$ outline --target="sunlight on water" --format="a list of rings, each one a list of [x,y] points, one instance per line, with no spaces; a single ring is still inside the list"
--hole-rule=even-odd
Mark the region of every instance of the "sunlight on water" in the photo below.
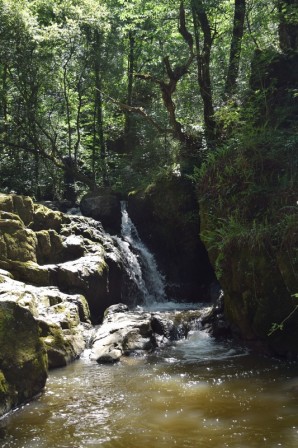
[[[207,309],[205,304],[191,303],[171,301],[157,301],[159,302],[154,302],[141,306],[137,307],[146,311],[169,311],[194,310],[200,308],[204,308],[205,312]]]
[[[107,448],[174,447],[182,448],[207,447],[213,448],[232,447],[242,448],[263,447],[296,447],[298,442],[298,365],[253,356],[241,347],[225,343],[219,344],[203,332],[192,332],[189,338],[145,358],[126,358],[120,363],[111,367],[90,362],[87,356],[64,369],[52,371],[45,394],[39,399],[0,421],[0,445],[4,448],[64,448],[103,447]]]

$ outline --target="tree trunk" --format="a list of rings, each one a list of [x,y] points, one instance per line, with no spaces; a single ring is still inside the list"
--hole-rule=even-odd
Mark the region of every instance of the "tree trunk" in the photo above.
[[[126,102],[129,107],[132,106],[133,84],[135,64],[135,41],[134,32],[130,31],[128,35],[129,45],[128,61],[127,72],[128,83],[127,88],[127,100]],[[132,120],[131,113],[128,109],[125,113],[125,126],[124,130],[126,151],[130,149],[132,145]]]
[[[0,98],[0,116],[2,115],[3,124],[1,125],[0,132],[2,134],[2,138],[6,140],[7,134],[7,120],[8,112],[7,91],[7,83],[8,79],[7,66],[5,63],[2,68],[2,92]]]
[[[242,39],[244,31],[244,26],[246,6],[246,0],[235,0],[234,19],[233,26],[233,30],[230,51],[230,56],[225,89],[225,95],[228,97],[234,94],[236,90],[236,84],[239,73],[240,60]]]
[[[208,18],[201,0],[192,0],[192,11],[194,27],[195,39],[197,54],[198,83],[203,103],[204,115],[205,131],[207,142],[211,143],[215,138],[215,127],[214,112],[211,81],[210,70],[210,62],[212,42],[211,30]],[[203,42],[201,42],[200,29],[202,29],[203,35]]]
[[[102,92],[102,82],[100,69],[101,45],[101,37],[98,31],[95,31],[94,63],[95,88],[94,109],[94,116],[95,120],[94,127],[93,157],[93,165],[95,168],[95,163],[97,159],[96,148],[98,143],[100,150],[100,155],[102,175],[102,179],[104,186],[108,185],[108,179],[106,163],[106,154],[103,121],[103,111]]]
[[[150,75],[137,74],[136,77],[142,79],[148,80],[159,85],[162,95],[163,102],[168,114],[170,124],[172,133],[181,143],[187,147],[193,146],[193,139],[184,132],[181,124],[176,117],[176,106],[173,97],[177,87],[178,82],[186,75],[194,59],[193,42],[193,37],[186,27],[184,3],[181,0],[179,14],[179,26],[178,31],[182,36],[189,49],[189,55],[186,61],[180,65],[177,65],[173,68],[168,56],[164,57],[163,61],[168,79],[168,82]]]

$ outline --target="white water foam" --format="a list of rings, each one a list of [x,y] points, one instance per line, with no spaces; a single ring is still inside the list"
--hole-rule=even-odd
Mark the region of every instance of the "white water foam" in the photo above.
[[[166,301],[165,284],[164,278],[158,269],[154,256],[141,240],[136,228],[128,214],[126,206],[126,202],[122,201],[121,204],[122,215],[121,230],[121,234],[122,238],[117,238],[118,244],[124,256],[126,269],[131,279],[136,285],[142,296],[142,304],[146,306],[150,306],[155,303],[160,303]]]

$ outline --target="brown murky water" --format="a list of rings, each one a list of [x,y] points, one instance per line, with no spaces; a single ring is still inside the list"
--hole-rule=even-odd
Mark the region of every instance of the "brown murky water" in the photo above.
[[[253,356],[241,348],[228,344],[219,344],[203,332],[193,332],[190,338],[145,359],[129,358],[115,366],[99,365],[89,362],[87,354],[69,367],[51,372],[45,393],[38,399],[0,421],[0,447],[5,448],[93,448],[97,447],[116,448],[206,447],[210,448],[235,447],[239,448],[266,447],[282,447],[293,448],[298,446],[298,368],[297,364]]]

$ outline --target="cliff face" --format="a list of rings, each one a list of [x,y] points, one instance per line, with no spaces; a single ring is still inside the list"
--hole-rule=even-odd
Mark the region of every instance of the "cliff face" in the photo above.
[[[225,294],[224,309],[233,331],[240,337],[265,350],[282,355],[297,355],[298,313],[293,312],[298,302],[294,294],[298,293],[298,266],[297,249],[298,245],[297,168],[298,141],[297,134],[298,100],[296,93],[298,85],[298,70],[292,70],[286,75],[285,70],[298,66],[298,54],[257,54],[253,66],[253,76],[251,82],[251,93],[242,116],[248,120],[237,134],[213,155],[201,170],[198,191],[200,201],[202,237]],[[270,335],[272,325],[284,324]]]
[[[133,193],[129,196],[128,205],[129,214],[136,225],[142,239],[155,254],[158,265],[165,276],[168,284],[167,293],[168,297],[197,302],[209,300],[210,296],[210,286],[215,280],[214,271],[210,264],[206,250],[199,236],[200,232],[199,209],[194,187],[189,179],[183,177],[173,176],[163,176],[155,180],[154,184],[148,186],[145,190]]]

